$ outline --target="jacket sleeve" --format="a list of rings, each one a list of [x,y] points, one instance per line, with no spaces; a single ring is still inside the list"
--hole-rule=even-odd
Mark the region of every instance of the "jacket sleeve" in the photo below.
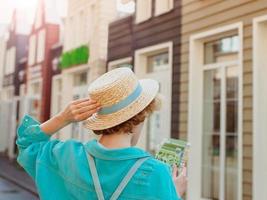
[[[18,147],[19,153],[17,159],[18,162],[33,179],[35,179],[36,173],[36,165],[39,159],[46,159],[47,162],[55,168],[57,164],[53,150],[55,146],[63,143],[58,140],[50,140],[51,135],[49,135],[43,132],[40,127],[40,123],[29,115],[25,115],[22,121],[17,130],[17,138],[16,143]]]
[[[159,176],[161,180],[164,180],[164,184],[161,185],[162,188],[165,193],[163,192],[161,200],[162,199],[180,200],[182,200],[182,199],[176,191],[175,185],[171,173],[172,175],[171,169],[172,168],[165,164],[164,164],[162,168],[161,166],[161,170]]]

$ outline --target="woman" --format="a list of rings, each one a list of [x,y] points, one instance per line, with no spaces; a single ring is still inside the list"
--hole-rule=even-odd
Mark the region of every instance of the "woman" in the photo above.
[[[152,157],[149,153],[135,147],[140,135],[144,121],[153,111],[159,108],[160,101],[157,94],[160,85],[155,81],[148,79],[138,80],[134,73],[128,68],[118,68],[103,75],[93,82],[88,89],[89,98],[73,101],[60,114],[41,124],[26,114],[18,130],[18,137],[16,143],[19,149],[19,154],[17,159],[20,164],[35,181],[41,199],[48,200],[60,200],[77,199],[81,200],[92,199],[102,200],[107,199],[154,199],[178,200],[183,195],[186,189],[186,179],[185,174],[177,176],[177,168],[173,169],[173,176],[168,166]],[[62,141],[49,139],[51,135],[70,123],[83,121],[86,128],[93,130],[95,134],[101,135],[100,140],[94,140],[83,143],[73,140]]]

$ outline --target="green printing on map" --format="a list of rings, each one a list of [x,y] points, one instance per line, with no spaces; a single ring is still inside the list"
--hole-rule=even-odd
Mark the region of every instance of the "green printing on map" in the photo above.
[[[186,142],[186,141],[174,139],[168,139],[168,140],[164,142],[159,151],[155,154],[156,159],[160,160],[172,166],[175,164],[176,164],[178,168],[182,168],[186,165],[188,158],[189,143]]]

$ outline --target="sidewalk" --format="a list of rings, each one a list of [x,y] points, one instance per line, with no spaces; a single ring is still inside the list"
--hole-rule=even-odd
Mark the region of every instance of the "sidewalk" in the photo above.
[[[9,181],[17,185],[25,190],[37,196],[38,196],[37,190],[36,189],[35,184],[31,178],[19,165],[16,161],[11,161],[7,158],[4,156],[0,154],[0,177]]]

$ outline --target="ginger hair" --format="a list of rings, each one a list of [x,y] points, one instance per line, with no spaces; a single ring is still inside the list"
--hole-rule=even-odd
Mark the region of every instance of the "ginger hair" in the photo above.
[[[159,110],[160,110],[162,102],[162,97],[159,93],[150,103],[148,106],[147,106],[140,112],[133,117],[126,121],[113,127],[107,129],[101,130],[93,130],[93,132],[97,135],[108,135],[116,133],[124,134],[125,133],[132,133],[134,127],[141,123],[145,121],[145,119],[151,115],[154,111]]]

